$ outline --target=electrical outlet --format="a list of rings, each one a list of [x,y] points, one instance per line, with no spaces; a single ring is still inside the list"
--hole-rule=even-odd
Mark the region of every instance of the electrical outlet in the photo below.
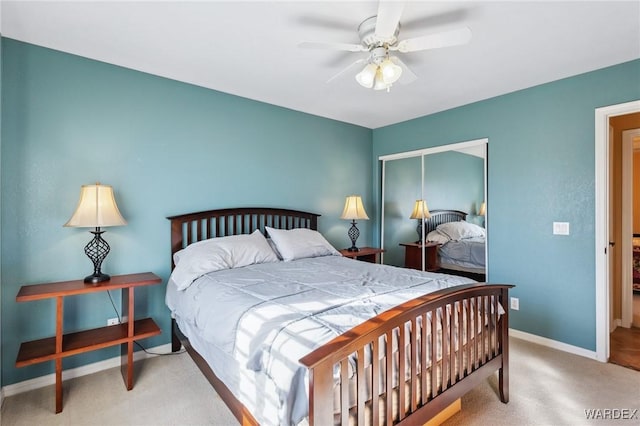
[[[109,326],[116,325],[120,323],[118,318],[111,318],[107,320],[107,326]]]
[[[510,308],[513,310],[519,310],[519,299],[514,297],[511,297],[510,300]]]

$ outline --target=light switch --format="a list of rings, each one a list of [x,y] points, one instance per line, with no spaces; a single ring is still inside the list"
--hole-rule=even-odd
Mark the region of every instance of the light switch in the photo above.
[[[553,222],[553,234],[556,235],[569,235],[570,233],[570,224],[567,222]]]

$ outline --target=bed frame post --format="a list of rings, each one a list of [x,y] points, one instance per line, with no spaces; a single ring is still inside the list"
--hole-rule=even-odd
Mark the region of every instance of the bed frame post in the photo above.
[[[171,318],[171,345],[172,343],[171,350],[173,352],[177,352],[181,349],[182,345],[180,340],[176,332],[177,328],[177,324],[174,318]]]
[[[500,304],[505,308],[505,312],[500,319],[500,340],[499,344],[502,354],[502,367],[498,370],[499,390],[500,398],[503,403],[509,403],[509,319],[509,311],[508,288],[503,288],[500,293]]]
[[[322,363],[314,367],[309,369],[309,426],[320,426],[333,424],[333,376],[332,369],[328,368],[328,363]]]

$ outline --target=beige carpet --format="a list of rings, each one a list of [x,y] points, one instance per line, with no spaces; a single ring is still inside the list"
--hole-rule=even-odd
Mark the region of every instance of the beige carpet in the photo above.
[[[136,364],[136,384],[132,391],[126,391],[118,368],[64,382],[64,412],[55,415],[53,386],[6,398],[3,404],[1,426],[19,425],[233,425],[237,423],[187,355],[183,355],[158,357]],[[520,340],[511,337],[511,396],[509,404],[502,404],[496,395],[497,380],[493,377],[462,398],[462,411],[447,421],[445,425],[600,425],[640,424],[640,410],[636,420],[586,420],[585,409],[640,409],[640,372],[609,364],[601,363]]]
[[[445,425],[601,425],[640,424],[640,372],[609,363],[602,363],[582,357],[551,349],[511,337],[511,359],[510,402],[504,405],[497,400],[497,377],[490,378],[487,383],[477,387],[462,398],[462,411],[451,418]],[[621,409],[638,410],[636,419],[632,421],[616,419],[587,420],[585,411],[590,409]]]
[[[126,391],[119,367],[63,382],[63,412],[55,414],[54,386],[50,386],[5,398],[0,422],[1,426],[20,425],[70,425],[79,426],[102,425],[235,425],[235,419],[186,353],[177,355],[155,357],[135,363],[135,387],[130,391]]]

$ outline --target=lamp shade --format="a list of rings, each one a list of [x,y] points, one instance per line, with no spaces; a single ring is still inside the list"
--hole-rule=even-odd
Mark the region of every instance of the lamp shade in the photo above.
[[[356,75],[356,81],[361,85],[366,88],[370,88],[373,86],[376,75],[377,70],[378,66],[372,63],[368,63],[361,72]]]
[[[390,85],[396,82],[400,77],[402,73],[402,68],[399,66],[393,63],[389,57],[388,57],[382,61],[380,65],[380,69],[383,80],[385,84]]]
[[[347,197],[342,215],[341,214],[341,219],[348,219],[353,220],[360,219],[364,219],[368,220],[369,218],[366,213],[360,196],[353,195]]]
[[[486,212],[486,203],[484,202],[482,202],[480,207],[478,211],[478,215],[481,216],[485,216]]]
[[[112,187],[108,185],[104,185],[97,183],[92,185],[82,185],[81,190],[80,199],[73,215],[64,226],[67,227],[102,227],[126,225],[127,223],[119,212],[114,196]]]
[[[427,219],[431,217],[428,207],[425,200],[416,200],[413,210],[411,214],[410,219]]]
[[[379,69],[377,70],[373,86],[373,90],[379,91],[380,90],[389,90],[391,86],[391,85],[385,82],[382,75],[382,73]]]

